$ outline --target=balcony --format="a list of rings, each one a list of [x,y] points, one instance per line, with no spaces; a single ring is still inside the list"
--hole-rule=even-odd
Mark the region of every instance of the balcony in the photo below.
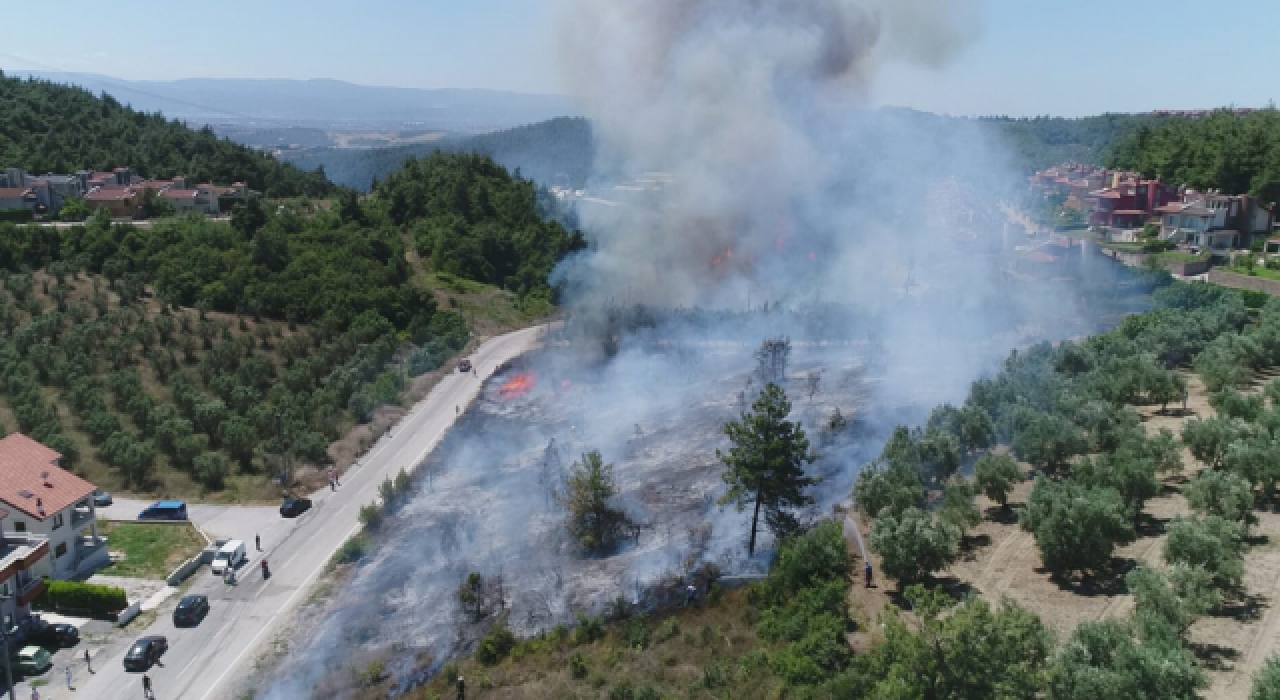
[[[49,541],[47,537],[23,533],[3,533],[3,538],[0,542],[0,581],[8,580],[16,574],[28,570],[37,562],[49,554]]]
[[[32,601],[46,590],[48,583],[48,578],[33,576],[24,571],[20,573],[15,579],[15,583],[18,603],[23,606],[29,605]]]

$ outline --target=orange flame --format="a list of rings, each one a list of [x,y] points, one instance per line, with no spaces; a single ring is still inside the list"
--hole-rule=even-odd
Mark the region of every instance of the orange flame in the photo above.
[[[509,401],[523,396],[533,389],[536,384],[536,374],[532,373],[524,373],[517,375],[509,381],[500,389],[500,393],[503,398]]]

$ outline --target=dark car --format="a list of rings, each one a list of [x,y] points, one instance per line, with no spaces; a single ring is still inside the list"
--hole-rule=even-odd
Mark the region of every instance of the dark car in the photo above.
[[[99,491],[94,491],[92,495],[93,503],[95,507],[103,507],[113,505],[113,497],[109,492]]]
[[[472,362],[468,359],[461,359],[458,364],[458,370],[462,373],[468,373],[472,371]]]
[[[46,624],[31,631],[28,635],[28,641],[46,648],[56,649],[75,646],[79,641],[79,632],[73,625],[60,623]]]
[[[148,636],[137,639],[124,657],[123,664],[126,671],[145,671],[158,661],[168,648],[167,639],[163,636]]]
[[[197,626],[208,613],[210,608],[207,596],[201,595],[189,595],[182,598],[173,612],[173,622],[176,627]]]
[[[311,508],[312,504],[311,500],[304,498],[291,498],[285,500],[280,509],[280,513],[283,517],[290,518],[299,516]]]
[[[146,508],[137,516],[137,520],[188,520],[187,504],[182,501],[160,501]]]

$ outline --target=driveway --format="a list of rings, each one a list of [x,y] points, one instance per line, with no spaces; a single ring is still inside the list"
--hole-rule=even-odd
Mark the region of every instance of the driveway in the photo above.
[[[458,373],[448,375],[387,435],[343,476],[342,485],[335,493],[325,489],[314,494],[315,507],[297,520],[285,521],[273,510],[275,526],[256,516],[243,516],[240,507],[209,506],[209,513],[190,510],[193,519],[212,536],[232,536],[249,542],[250,559],[241,571],[239,585],[229,586],[203,569],[195,573],[188,592],[209,595],[212,610],[197,628],[176,630],[165,607],[144,633],[168,636],[170,647],[162,666],[150,670],[157,698],[203,700],[232,696],[234,682],[247,675],[263,641],[298,601],[302,600],[337,549],[359,530],[359,507],[377,500],[379,483],[405,468],[413,469],[421,464],[457,418],[456,407],[470,405],[484,382],[499,366],[535,346],[542,328],[532,328],[492,338],[470,356],[479,378]],[[95,663],[96,672],[73,695],[53,684],[43,698],[141,698],[141,674],[123,672],[121,650],[114,650]],[[253,551],[252,536],[256,530],[264,531],[264,553]],[[272,576],[264,581],[260,567],[262,560],[269,560]],[[125,510],[126,516],[136,516],[137,510]]]

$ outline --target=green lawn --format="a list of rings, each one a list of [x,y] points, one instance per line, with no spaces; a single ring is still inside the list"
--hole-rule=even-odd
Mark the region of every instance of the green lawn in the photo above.
[[[1271,270],[1261,266],[1257,266],[1252,269],[1254,274],[1250,274],[1249,270],[1240,267],[1234,268],[1228,268],[1227,271],[1244,276],[1253,276],[1271,280],[1280,281],[1280,270]]]
[[[1155,255],[1158,260],[1162,261],[1186,263],[1207,260],[1210,256],[1206,254],[1199,255],[1177,251],[1163,252]]]
[[[109,521],[98,521],[99,533],[108,537],[110,551],[124,553],[125,558],[102,572],[109,575],[156,579],[163,579],[183,562],[199,553],[206,545],[205,539],[189,524],[176,525]]]

